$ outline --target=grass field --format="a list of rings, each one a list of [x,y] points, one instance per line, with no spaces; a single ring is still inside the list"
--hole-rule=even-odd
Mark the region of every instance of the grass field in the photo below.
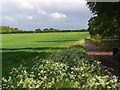
[[[37,56],[41,57],[39,58],[44,58],[48,55],[55,50],[55,51],[60,49],[64,49],[72,45],[75,41],[85,38],[89,37],[89,36],[88,32],[68,32],[64,33],[60,32],[58,33],[42,33],[26,34],[4,34],[2,37],[2,67],[3,65],[2,70],[3,70],[2,72],[3,76],[7,77],[8,76],[8,72],[10,72],[10,71],[13,67],[17,67],[24,62],[28,64],[27,65],[28,67],[30,63],[31,64],[33,58],[35,58]]]
[[[79,40],[80,39],[85,38],[89,36],[88,33],[84,32],[70,32],[66,33],[39,33],[35,34],[37,33],[33,34],[9,34],[3,35],[3,44],[2,42],[3,48],[12,48],[16,49],[20,48],[24,49],[27,48],[31,48],[48,47],[48,48],[51,47],[67,47],[75,41]]]

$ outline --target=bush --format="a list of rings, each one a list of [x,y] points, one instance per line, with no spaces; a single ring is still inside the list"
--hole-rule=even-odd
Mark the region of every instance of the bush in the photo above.
[[[95,34],[97,35],[92,36],[91,41],[92,39],[93,43],[97,45],[98,44],[101,42],[101,35],[99,34]]]

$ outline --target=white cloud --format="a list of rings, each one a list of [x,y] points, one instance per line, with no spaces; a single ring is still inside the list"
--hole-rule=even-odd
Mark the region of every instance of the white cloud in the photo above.
[[[3,16],[2,20],[3,18],[3,22],[4,20],[11,23],[17,23],[17,22],[14,18],[7,16]]]
[[[68,18],[67,17],[66,15],[61,13],[55,12],[56,13],[52,13],[49,15],[56,19],[64,18]]]
[[[46,14],[48,13],[42,9],[41,8],[38,3],[35,3],[35,8],[37,12],[37,14],[47,15]]]
[[[16,7],[23,10],[26,9],[34,9],[34,4],[31,3],[33,2],[25,1],[19,1],[21,0],[14,2],[16,3]]]
[[[47,14],[44,10],[40,9],[39,11],[38,9],[38,14],[46,15]]]
[[[47,12],[39,7],[35,8],[37,9],[37,14],[44,15],[46,17],[47,16],[48,17],[49,16],[55,19],[67,18],[67,16],[65,14],[57,12],[53,12],[51,13]]]
[[[32,16],[28,16],[27,19],[32,20],[33,20],[33,17]]]
[[[37,27],[44,28],[48,27],[63,28],[69,29],[72,28],[79,28],[84,26],[82,25],[78,25],[75,23],[81,23],[80,17],[81,18],[83,18],[83,20],[82,24],[88,20],[90,16],[90,12],[88,12],[87,6],[84,4],[86,3],[85,0],[8,0],[3,0],[3,8],[2,16],[8,16],[10,17],[5,17],[5,19],[2,19],[4,23],[2,24],[5,25],[18,26],[23,28],[23,29],[27,28],[28,29],[33,29]],[[74,24],[70,24],[71,21]],[[30,21],[32,22],[28,22],[28,20]],[[17,20],[17,24],[16,22]],[[12,2],[14,3],[11,3]],[[87,24],[86,25],[87,27]]]
[[[86,0],[9,0],[9,2],[14,2],[19,1],[24,2],[22,1],[33,2],[84,2]],[[8,0],[0,0],[0,1],[4,2],[8,2]]]
[[[58,4],[55,6],[60,5],[62,4],[62,6],[70,7],[74,8],[72,7],[75,6],[79,4],[80,4],[81,7],[83,4],[86,4],[86,0],[8,0],[10,1],[6,0],[2,0],[1,2],[16,2],[16,6],[20,8],[30,9],[34,8],[36,2],[36,6],[37,4],[38,6],[43,7],[52,6],[54,4]]]

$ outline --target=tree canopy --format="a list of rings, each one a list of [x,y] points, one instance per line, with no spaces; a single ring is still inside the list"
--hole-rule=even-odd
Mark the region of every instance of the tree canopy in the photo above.
[[[120,2],[88,2],[87,4],[90,9],[95,16],[91,17],[89,21],[89,22],[88,26],[89,25],[88,29],[89,31],[91,36],[94,36],[95,34],[99,34],[103,37],[101,38],[110,37],[120,39]]]

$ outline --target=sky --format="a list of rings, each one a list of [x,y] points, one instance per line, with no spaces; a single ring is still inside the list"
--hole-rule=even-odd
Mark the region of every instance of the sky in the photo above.
[[[92,15],[87,6],[85,0],[33,0],[9,0],[9,3],[8,0],[3,0],[0,4],[0,12],[2,12],[2,14],[0,16],[2,20],[2,23],[0,24],[13,27],[16,27],[23,30],[32,30],[40,28],[41,29],[48,28],[65,29],[83,29],[88,27],[88,21]]]

